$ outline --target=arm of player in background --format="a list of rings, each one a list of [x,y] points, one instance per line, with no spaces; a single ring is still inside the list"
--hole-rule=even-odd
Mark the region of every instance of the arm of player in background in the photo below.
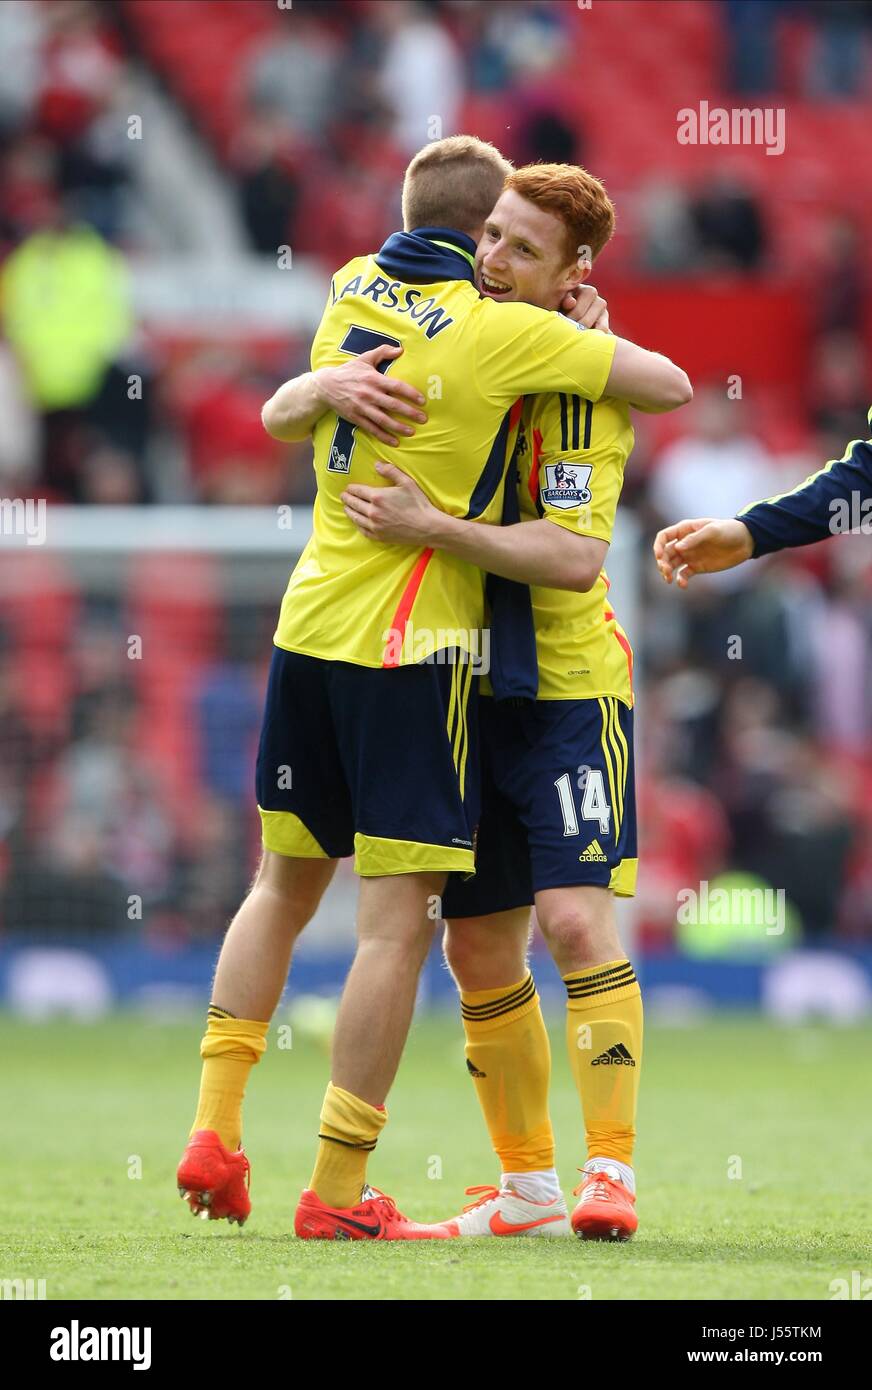
[[[753,542],[750,531],[741,521],[734,519],[697,518],[684,520],[662,529],[655,538],[653,548],[656,563],[662,577],[669,584],[676,578],[679,588],[685,588],[694,573],[713,573],[732,568],[753,555]]]
[[[377,370],[379,363],[401,356],[402,347],[381,345],[336,367],[327,367],[303,374],[284,383],[262,408],[261,419],[268,434],[283,442],[300,441],[310,435],[321,416],[329,410],[365,430],[380,442],[396,447],[399,441],[398,435],[407,437],[416,433],[407,420],[425,424],[428,416],[419,408],[425,404],[424,396],[410,384]]]
[[[831,461],[792,490],[782,495],[755,503],[739,512],[738,518],[748,529],[754,541],[754,556],[758,557],[789,547],[803,546],[855,528],[872,509],[872,440],[851,440],[841,459]],[[872,428],[872,410],[869,410],[869,423]]]
[[[453,517],[436,508],[412,479],[393,465],[377,462],[376,468],[393,486],[378,488],[351,483],[340,496],[346,513],[362,533],[373,540],[430,546],[472,563],[488,573],[525,583],[586,593],[598,579],[609,545],[598,538],[579,536],[545,519],[530,520],[503,526],[488,525]]]
[[[677,575],[678,587],[685,588],[693,574],[716,572],[732,568],[748,559],[757,558],[787,548],[801,547],[862,526],[872,511],[872,441],[853,440],[840,460],[832,461],[788,493],[752,504],[732,519],[699,519],[682,521],[660,531],[654,541],[654,555],[661,574],[668,583]],[[868,419],[872,426],[872,409]]]

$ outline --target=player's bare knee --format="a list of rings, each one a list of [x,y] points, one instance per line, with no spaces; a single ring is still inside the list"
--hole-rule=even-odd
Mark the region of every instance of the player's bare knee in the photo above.
[[[469,979],[477,975],[481,968],[483,957],[481,945],[470,936],[446,923],[442,946],[444,959],[455,981],[459,988],[475,988],[469,984]]]
[[[281,855],[265,849],[250,893],[270,898],[280,911],[290,933],[296,937],[314,916],[335,869],[336,860],[300,860]]]
[[[407,920],[402,923],[367,924],[359,927],[357,952],[375,952],[381,960],[390,959],[394,964],[394,968],[401,969],[410,964],[421,967],[431,948],[436,924],[431,920],[419,921]]]
[[[541,931],[551,953],[558,965],[566,964],[567,969],[594,962],[599,952],[601,933],[596,915],[581,907],[567,905],[545,918],[540,912],[538,920]]]
[[[460,919],[454,923],[447,922],[443,939],[443,955],[458,988],[469,991],[501,986],[506,983],[513,983],[525,974],[528,930],[526,922],[501,924],[501,929],[495,929],[493,922],[480,922],[476,919]]]
[[[608,889],[590,885],[571,888],[541,890],[536,899],[538,923],[552,956],[562,973],[618,958],[622,954],[616,925],[612,895]]]

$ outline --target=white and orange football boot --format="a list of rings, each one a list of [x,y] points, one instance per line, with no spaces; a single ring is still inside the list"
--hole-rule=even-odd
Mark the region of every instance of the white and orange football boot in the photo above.
[[[250,1183],[250,1169],[249,1160],[241,1148],[234,1153],[227,1149],[216,1132],[209,1130],[198,1130],[190,1137],[177,1170],[177,1183],[180,1196],[187,1202],[192,1213],[211,1220],[227,1219],[230,1224],[243,1225],[250,1214],[251,1206],[248,1190]]]
[[[638,1217],[635,1210],[635,1196],[624,1183],[617,1167],[608,1166],[601,1170],[594,1170],[585,1165],[581,1183],[573,1192],[581,1198],[571,1216],[572,1229],[579,1238],[622,1241],[630,1239],[638,1228]]]
[[[539,1203],[521,1196],[510,1185],[500,1188],[489,1185],[466,1188],[466,1195],[474,1197],[474,1201],[466,1205],[459,1216],[443,1223],[453,1236],[509,1236],[552,1237],[569,1235],[571,1231],[567,1206],[562,1195],[547,1203]]]
[[[441,1224],[426,1225],[414,1222],[398,1211],[395,1201],[376,1189],[365,1184],[359,1203],[349,1209],[333,1209],[324,1204],[314,1191],[306,1190],[302,1193],[295,1215],[294,1224],[295,1234],[302,1239],[365,1240],[415,1240],[451,1238],[452,1233]]]

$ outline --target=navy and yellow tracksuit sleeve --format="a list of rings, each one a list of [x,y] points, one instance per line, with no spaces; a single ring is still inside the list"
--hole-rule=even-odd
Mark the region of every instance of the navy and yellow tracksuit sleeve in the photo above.
[[[755,559],[780,550],[810,544],[856,527],[858,518],[872,511],[872,440],[852,440],[841,459],[831,461],[789,492],[752,504],[739,513],[738,517],[748,528],[753,538]],[[872,429],[872,408],[868,421]]]

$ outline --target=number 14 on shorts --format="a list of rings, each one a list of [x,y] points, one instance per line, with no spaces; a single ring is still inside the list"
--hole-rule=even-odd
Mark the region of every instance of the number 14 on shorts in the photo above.
[[[597,822],[600,834],[608,835],[612,812],[606,796],[603,774],[600,770],[583,766],[578,769],[578,784],[582,792],[580,815],[581,820]],[[577,836],[581,833],[570,773],[564,773],[554,783],[558,795],[564,826],[564,837]]]

